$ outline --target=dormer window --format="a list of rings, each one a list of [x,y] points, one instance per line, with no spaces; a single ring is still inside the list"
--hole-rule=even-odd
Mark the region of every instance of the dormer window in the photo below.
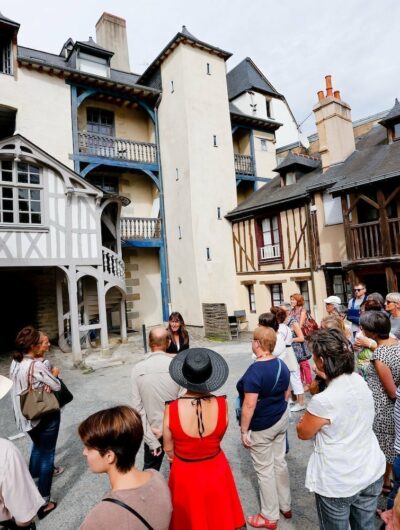
[[[285,181],[286,186],[288,186],[296,183],[296,173],[294,172],[289,172],[286,174]]]
[[[13,74],[12,67],[12,42],[10,36],[5,35],[0,37],[0,73],[11,75]]]
[[[78,61],[78,66],[79,70],[92,74],[105,77],[109,77],[109,63],[108,59],[88,54],[83,52],[79,52]]]

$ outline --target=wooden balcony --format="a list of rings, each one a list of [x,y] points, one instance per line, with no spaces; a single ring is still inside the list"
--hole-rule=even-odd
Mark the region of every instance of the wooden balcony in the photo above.
[[[161,219],[155,218],[124,217],[121,220],[121,238],[124,240],[159,240],[161,237]]]
[[[376,221],[360,224],[349,224],[348,248],[347,249],[350,262],[374,258],[392,257],[400,255],[400,218],[387,219],[387,225],[382,226],[382,221]]]
[[[86,155],[98,157],[129,161],[147,164],[157,164],[157,148],[155,144],[130,140],[126,139],[92,133],[78,132],[78,139],[79,153]]]
[[[245,175],[254,176],[255,174],[253,158],[250,156],[246,155],[234,154],[235,166],[235,171],[237,175]]]
[[[102,247],[103,271],[107,277],[109,276],[120,281],[124,279],[125,271],[125,266],[121,256],[116,253],[105,247]]]

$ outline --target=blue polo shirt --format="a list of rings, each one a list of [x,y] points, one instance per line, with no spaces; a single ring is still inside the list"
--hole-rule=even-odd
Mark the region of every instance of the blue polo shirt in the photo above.
[[[287,408],[287,402],[285,399],[285,393],[289,386],[290,378],[290,373],[285,363],[277,359],[265,361],[258,361],[249,366],[249,367],[237,384],[237,390],[243,403],[244,393],[256,393],[259,395],[258,400],[249,428],[250,430],[257,431],[263,430],[271,427],[280,420]],[[279,369],[279,362],[281,365],[281,371],[276,385],[277,376]]]

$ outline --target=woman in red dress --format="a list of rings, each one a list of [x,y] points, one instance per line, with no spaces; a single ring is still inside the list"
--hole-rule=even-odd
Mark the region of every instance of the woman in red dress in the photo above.
[[[172,379],[188,391],[184,396],[167,404],[165,409],[163,438],[164,450],[172,463],[169,484],[172,497],[173,511],[170,530],[235,530],[245,526],[245,519],[229,464],[220,445],[228,424],[226,395],[217,397],[211,394],[225,383],[229,372],[226,361],[214,351],[203,348],[193,348],[182,352],[174,358],[170,365],[170,372]]]

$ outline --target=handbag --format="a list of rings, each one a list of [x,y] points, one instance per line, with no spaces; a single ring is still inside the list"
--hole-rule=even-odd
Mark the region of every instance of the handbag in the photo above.
[[[242,406],[243,402],[240,396],[241,395],[238,395],[235,400],[235,412],[237,421],[240,426],[241,415],[242,411]],[[276,379],[271,391],[272,392],[275,388],[279,380],[280,375],[281,373],[282,363],[281,359],[277,358],[279,364]],[[257,402],[258,401],[259,401],[263,398],[258,398]]]
[[[131,513],[149,530],[154,530],[148,522],[135,510],[122,501],[118,499],[112,498],[105,498],[101,500],[103,501],[107,501],[115,504],[127,510]]]
[[[73,399],[73,395],[67,387],[63,380],[59,378],[58,379],[61,385],[61,387],[59,391],[54,391],[54,395],[55,395],[58,401],[59,405],[60,408],[64,407],[66,404],[70,403]]]
[[[301,330],[305,338],[309,336],[315,331],[319,329],[318,325],[314,318],[313,318],[309,312],[307,312],[307,316],[305,322],[302,327]]]
[[[56,411],[60,408],[59,403],[53,392],[46,392],[43,384],[40,388],[33,389],[33,370],[35,361],[32,361],[28,371],[28,388],[20,394],[20,403],[22,415],[29,420],[36,420],[41,418],[41,417]]]

